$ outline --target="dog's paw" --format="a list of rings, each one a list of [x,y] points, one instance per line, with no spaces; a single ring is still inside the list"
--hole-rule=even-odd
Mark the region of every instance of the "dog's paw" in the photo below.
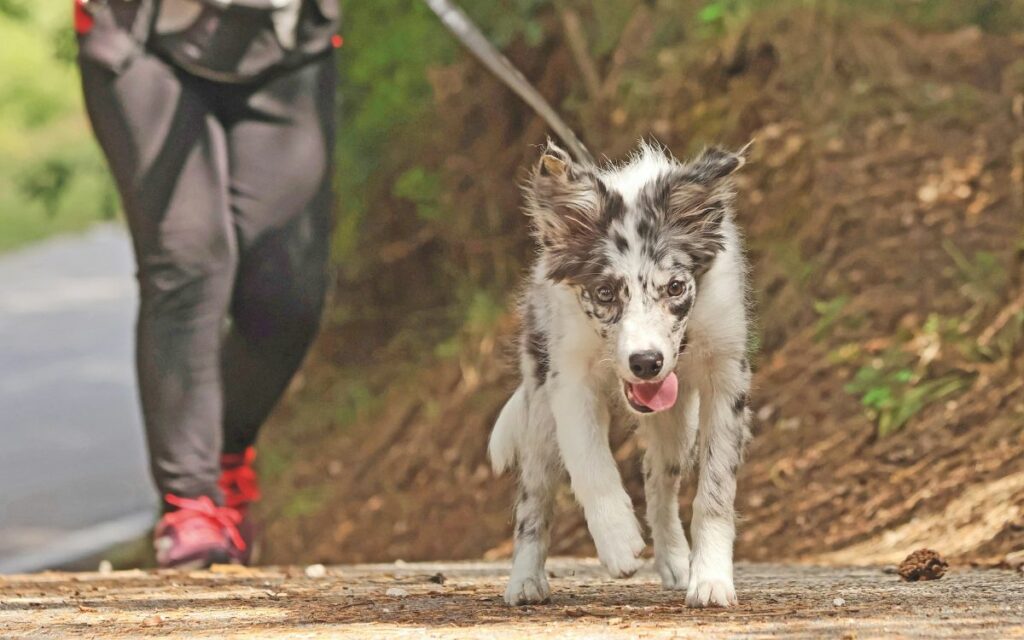
[[[505,602],[511,606],[520,606],[530,604],[547,602],[550,597],[550,587],[544,572],[532,574],[516,575],[511,576],[504,595]]]
[[[637,572],[642,565],[643,560],[639,557],[646,545],[634,520],[631,527],[604,529],[592,532],[593,537],[599,558],[612,577],[617,578],[628,578]]]
[[[655,567],[661,578],[663,587],[668,590],[687,590],[689,582],[689,560],[688,555],[680,554],[660,554],[656,553],[655,563]]]
[[[709,579],[702,579],[695,575],[690,581],[687,592],[686,603],[689,607],[699,608],[714,607],[727,607],[737,604],[737,599],[732,579],[727,578]]]

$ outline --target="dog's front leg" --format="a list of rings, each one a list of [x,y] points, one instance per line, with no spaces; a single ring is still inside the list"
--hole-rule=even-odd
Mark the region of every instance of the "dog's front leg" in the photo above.
[[[552,384],[551,402],[556,424],[557,439],[564,463],[570,477],[573,492],[583,508],[586,520],[600,559],[612,577],[627,577],[635,573],[641,563],[638,557],[645,546],[631,500],[623,487],[621,478],[611,451],[608,435],[610,418],[607,406],[587,382],[582,371],[575,381],[567,371]]]
[[[643,461],[645,494],[647,503],[647,519],[652,534],[655,557],[655,566],[666,589],[687,590],[689,583],[690,549],[680,520],[678,499],[681,479],[690,473],[690,454],[697,429],[696,409],[698,404],[695,391],[684,389],[675,407],[670,411],[650,416],[641,423],[647,440],[647,447]]]
[[[729,606],[737,602],[733,580],[733,545],[735,537],[735,511],[736,475],[748,434],[748,399],[749,377],[745,360],[734,358],[720,364],[721,370],[712,373],[700,393],[698,452],[700,467],[697,493],[694,502],[691,529],[693,536],[689,585],[687,591],[687,604],[692,607]]]

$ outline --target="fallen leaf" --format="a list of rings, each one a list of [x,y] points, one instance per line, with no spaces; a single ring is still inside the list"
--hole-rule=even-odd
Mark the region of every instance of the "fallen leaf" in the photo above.
[[[152,627],[159,626],[164,623],[164,618],[160,614],[156,614],[147,618],[142,622],[143,626]]]
[[[229,575],[252,575],[258,572],[241,564],[214,564],[209,568],[209,572],[214,574]]]

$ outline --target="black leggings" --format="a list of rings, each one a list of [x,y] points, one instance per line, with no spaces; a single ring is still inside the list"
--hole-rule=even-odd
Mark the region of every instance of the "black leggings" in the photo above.
[[[116,180],[134,244],[140,293],[136,356],[141,398],[153,476],[161,494],[221,499],[217,486],[220,453],[239,453],[254,442],[260,428],[300,364],[316,332],[327,288],[330,227],[333,124],[336,70],[332,53],[248,87],[211,82],[185,73],[153,54],[142,54],[119,74],[85,59],[80,65],[88,114]]]

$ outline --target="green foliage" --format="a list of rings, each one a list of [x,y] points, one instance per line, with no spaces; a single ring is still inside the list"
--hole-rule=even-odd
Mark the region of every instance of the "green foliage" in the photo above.
[[[31,3],[13,0],[0,0],[0,66],[5,70],[0,82],[0,118],[5,124],[0,130],[0,251],[56,233],[84,228],[95,220],[114,217],[117,207],[116,194],[99,151],[92,139],[81,103],[76,72],[70,64],[68,46],[74,47],[69,3]]]
[[[437,344],[434,350],[434,356],[445,359],[457,357],[462,353],[466,342],[479,340],[480,337],[491,332],[508,308],[507,303],[502,297],[486,290],[466,286],[457,298],[456,309],[463,310],[461,316],[456,319],[462,331]]]
[[[73,30],[62,24],[57,28],[51,30],[50,38],[53,57],[59,62],[69,66],[73,65],[76,61],[78,48],[76,35]]]
[[[703,37],[716,37],[740,27],[745,24],[755,12],[771,8],[780,4],[777,0],[705,0],[696,10],[693,21],[695,26],[694,32]],[[829,0],[792,0],[792,4],[796,5],[817,4],[822,5],[827,4]]]
[[[458,2],[488,36],[491,41],[499,48],[505,48],[520,35],[528,46],[534,47],[540,44],[544,36],[543,26],[537,17],[540,11],[551,4],[550,0],[504,0],[499,2],[475,0]]]
[[[803,258],[801,251],[795,242],[787,239],[778,241],[771,247],[776,259],[789,279],[801,286],[805,285],[815,272],[815,266]]]
[[[956,371],[934,374],[930,369],[930,362],[946,346],[959,347],[966,340],[957,327],[958,321],[932,314],[914,335],[898,335],[896,343],[858,369],[852,380],[844,387],[846,392],[858,396],[869,417],[876,423],[879,436],[884,437],[901,429],[909,420],[926,407],[967,388],[973,378],[972,374]],[[864,355],[858,345],[846,345],[830,354],[830,361],[837,364],[860,360]]]
[[[294,489],[290,495],[289,500],[282,510],[282,514],[285,518],[296,519],[318,512],[324,504],[328,497],[327,487],[323,485],[316,485]]]
[[[39,202],[51,218],[55,216],[60,202],[65,194],[72,176],[72,168],[69,162],[62,158],[47,158],[41,163],[31,167],[23,175],[18,188],[26,198]]]
[[[814,311],[820,316],[815,325],[815,338],[820,339],[839,321],[849,301],[849,296],[839,296],[831,300],[816,300],[813,304]]]
[[[466,328],[471,331],[482,333],[491,330],[504,312],[505,308],[503,301],[486,291],[481,290],[474,292],[469,303],[466,316]]]
[[[917,0],[898,2],[886,0],[706,0],[698,5],[695,15],[696,21],[704,35],[717,35],[733,26],[740,25],[756,11],[777,7],[804,6],[831,13],[853,11],[863,14],[873,14],[883,18],[897,18],[912,25],[927,29],[944,30],[960,28],[966,25],[974,25],[984,30],[1000,33],[1011,33],[1024,27],[1024,4],[1018,0]]]
[[[698,12],[697,17],[702,23],[711,24],[721,21],[725,16],[728,10],[727,5],[735,4],[735,2],[727,2],[724,0],[716,0],[707,4]]]
[[[449,338],[438,343],[434,350],[434,355],[439,358],[444,359],[449,359],[457,357],[461,353],[463,345],[462,337],[458,335],[454,335]]]
[[[412,201],[416,206],[418,216],[424,220],[435,221],[441,218],[443,211],[440,205],[440,199],[443,188],[439,175],[420,166],[415,166],[401,174],[395,182],[392,192],[395,196]]]
[[[410,3],[399,0],[356,1],[345,5],[345,45],[340,51],[340,92],[343,102],[343,113],[338,139],[338,188],[340,195],[339,219],[334,236],[335,257],[343,264],[355,259],[362,222],[367,214],[371,176],[385,168],[389,148],[416,142],[410,135],[410,124],[422,118],[430,110],[432,91],[427,74],[429,65],[451,61],[457,50],[426,5],[420,2]]]
[[[435,167],[421,166],[417,151],[428,146],[434,130],[429,124],[436,105],[430,70],[455,62],[461,48],[424,3],[404,0],[353,0],[344,6],[345,45],[340,51],[340,94],[344,102],[338,141],[338,163],[339,217],[334,236],[335,259],[346,269],[358,269],[360,236],[366,216],[375,203],[369,201],[374,177],[402,173],[391,193],[416,203],[418,216],[434,222],[444,217],[438,198],[442,187]],[[544,35],[537,14],[549,0],[475,0],[459,3],[500,48],[521,36],[528,45],[539,45]]]
[[[954,29],[966,24],[975,25],[987,31],[1007,33],[1020,29],[1024,22],[1024,5],[1018,0],[922,0],[894,3],[881,0],[857,0],[870,7],[881,9],[889,9],[903,15],[906,19],[923,26],[936,29]]]
[[[374,408],[377,398],[370,388],[360,381],[356,380],[349,380],[340,395],[332,399],[331,404],[334,408],[334,424],[347,425]]]
[[[269,447],[261,449],[257,462],[259,471],[263,481],[269,485],[277,484],[293,463],[293,459],[288,455],[285,454],[281,447]]]
[[[1009,316],[1005,324],[995,333],[990,341],[984,345],[976,343],[972,345],[979,358],[983,358],[993,362],[1002,358],[1009,361],[1013,354],[1019,353],[1020,346],[1024,341],[1024,311],[1018,311]]]
[[[591,20],[586,26],[591,52],[598,59],[611,55],[618,44],[623,29],[635,12],[640,0],[619,0],[615,2],[577,2],[582,7],[589,8],[593,15]]]
[[[968,380],[958,375],[948,375],[932,379],[921,379],[908,368],[892,368],[872,364],[859,369],[853,380],[844,387],[848,393],[859,396],[862,404],[868,411],[869,416],[877,423],[878,435],[883,437],[895,432],[904,426],[906,422],[928,405],[963,389],[967,386]]]
[[[974,302],[983,305],[996,303],[1005,287],[1007,276],[1006,271],[999,257],[993,253],[986,251],[976,251],[970,259],[950,238],[943,238],[942,247],[952,260],[955,266],[959,278],[963,284],[963,293]]]
[[[25,21],[29,16],[29,10],[25,0],[0,0],[0,17],[6,18],[19,21]]]

